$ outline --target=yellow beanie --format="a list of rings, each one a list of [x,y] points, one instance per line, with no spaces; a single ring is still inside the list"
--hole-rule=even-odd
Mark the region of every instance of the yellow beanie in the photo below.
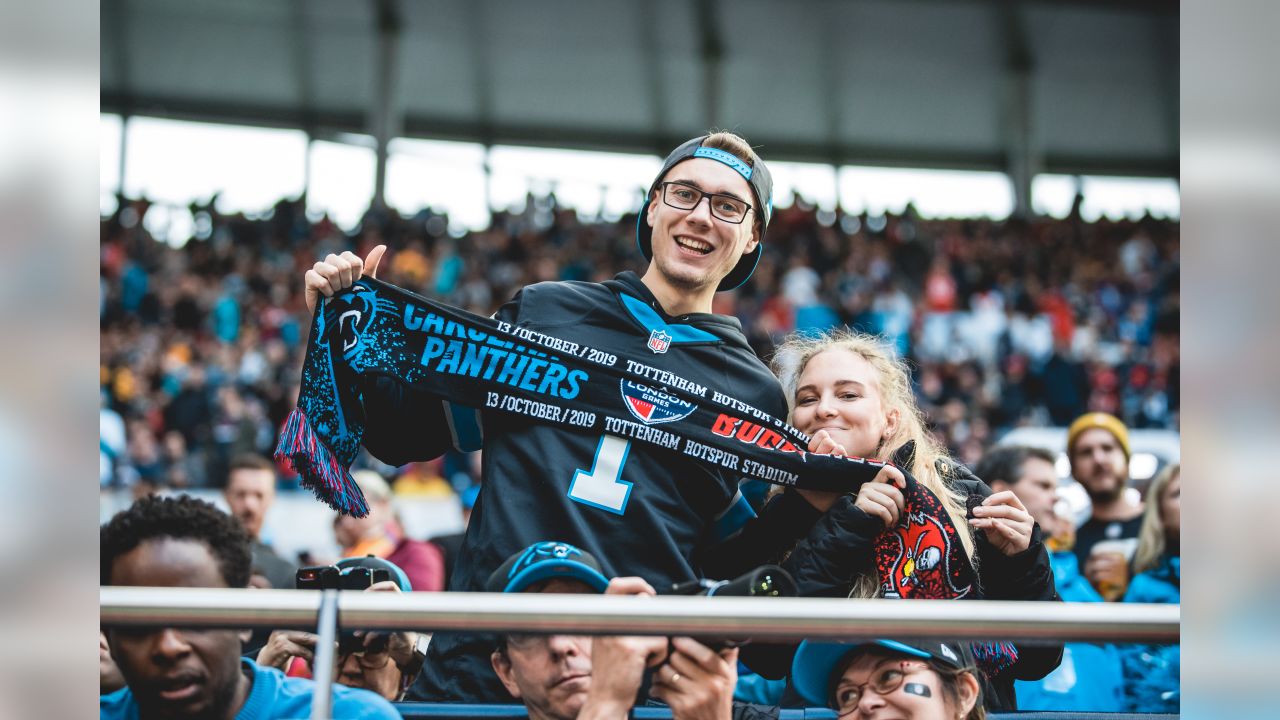
[[[1069,426],[1067,438],[1067,450],[1069,459],[1074,453],[1074,445],[1080,434],[1086,430],[1097,428],[1105,429],[1115,436],[1128,460],[1130,453],[1129,433],[1127,428],[1121,420],[1111,414],[1100,412],[1092,412],[1079,417]]]

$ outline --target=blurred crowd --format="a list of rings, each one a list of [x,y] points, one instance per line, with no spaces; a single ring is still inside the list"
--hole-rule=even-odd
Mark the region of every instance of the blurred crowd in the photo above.
[[[763,257],[751,281],[735,292],[718,294],[716,311],[738,316],[754,348],[766,360],[781,337],[796,329],[820,330],[843,324],[884,336],[912,361],[918,398],[940,439],[965,463],[975,464],[1000,433],[1015,426],[1064,426],[1084,411],[1112,412],[1132,428],[1179,428],[1179,224],[1162,220],[1084,222],[1077,212],[1062,220],[925,220],[912,210],[881,216],[822,211],[793,196],[768,228]],[[318,258],[350,248],[362,256],[378,242],[391,247],[379,278],[487,316],[523,285],[545,280],[603,280],[620,270],[644,267],[634,241],[634,215],[614,221],[586,221],[551,197],[529,197],[523,211],[496,211],[487,230],[451,235],[447,217],[425,210],[410,218],[372,209],[353,232],[345,232],[327,218],[308,219],[302,201],[282,200],[262,219],[220,214],[209,204],[192,204],[197,235],[180,247],[157,241],[145,228],[148,201],[121,199],[117,213],[101,221],[101,312],[102,486],[222,487],[233,457],[247,453],[270,454],[280,425],[295,401],[309,320],[302,299],[302,275]],[[443,463],[405,469],[405,483],[429,487],[444,480],[460,491],[473,482],[470,462],[447,456]],[[358,464],[389,472],[368,456]]]

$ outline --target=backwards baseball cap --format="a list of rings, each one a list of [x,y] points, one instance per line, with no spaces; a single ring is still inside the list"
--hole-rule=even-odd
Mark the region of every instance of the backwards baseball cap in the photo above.
[[[974,667],[975,663],[970,652],[961,643],[925,640],[902,641],[887,639],[833,643],[816,643],[807,641],[800,643],[793,660],[791,679],[796,689],[807,702],[826,707],[830,703],[834,683],[839,679],[833,676],[842,661],[852,655],[879,648],[919,659],[933,659],[956,668]]]
[[[729,151],[702,145],[711,135],[705,135],[690,140],[676,148],[666,159],[660,171],[646,194],[646,201],[637,218],[636,234],[638,247],[646,260],[652,260],[652,229],[646,221],[647,209],[660,182],[675,165],[692,158],[707,158],[723,163],[744,177],[751,188],[754,199],[753,208],[760,221],[761,240],[752,252],[744,255],[730,273],[721,280],[717,289],[723,291],[734,289],[746,281],[752,274],[762,254],[763,234],[772,216],[772,181],[770,173],[762,160],[753,151],[751,163],[746,162]]]
[[[411,592],[413,589],[406,573],[397,565],[387,560],[371,555],[362,557],[344,558],[334,565],[341,570],[345,570],[353,568],[363,568],[387,570],[403,592]]]
[[[519,593],[538,582],[555,578],[581,581],[597,592],[603,593],[610,582],[605,576],[599,563],[592,555],[570,544],[556,541],[536,543],[510,557],[490,575],[485,588],[489,592]]]
[[[1109,431],[1118,441],[1127,459],[1131,456],[1128,428],[1121,420],[1110,414],[1102,412],[1092,412],[1078,417],[1068,428],[1067,445],[1068,459],[1074,455],[1074,446],[1080,434],[1089,429],[1100,428]]]

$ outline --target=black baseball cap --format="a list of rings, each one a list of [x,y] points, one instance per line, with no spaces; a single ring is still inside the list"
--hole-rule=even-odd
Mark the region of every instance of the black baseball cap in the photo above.
[[[846,642],[802,642],[794,656],[791,675],[792,681],[796,689],[807,702],[826,707],[831,699],[832,683],[837,679],[832,676],[842,660],[853,654],[876,648],[881,648],[912,657],[923,659],[931,658],[959,669],[974,666],[972,655],[963,644],[951,641],[874,639]]]
[[[596,592],[603,593],[610,582],[605,576],[599,563],[592,555],[568,543],[556,541],[546,541],[534,544],[510,557],[491,574],[486,584],[486,591],[491,592],[517,593],[538,582],[556,578],[582,581]]]
[[[637,219],[637,245],[646,260],[652,260],[652,229],[645,220],[648,208],[656,188],[672,167],[686,160],[699,157],[715,160],[727,165],[745,178],[751,188],[754,198],[753,207],[761,223],[761,238],[752,252],[744,255],[731,272],[722,279],[718,286],[717,291],[731,290],[743,284],[753,273],[762,253],[764,231],[770,221],[772,213],[772,181],[770,173],[762,160],[754,153],[751,165],[726,150],[702,146],[710,135],[705,135],[690,140],[676,148],[666,159],[661,170],[650,187]]]

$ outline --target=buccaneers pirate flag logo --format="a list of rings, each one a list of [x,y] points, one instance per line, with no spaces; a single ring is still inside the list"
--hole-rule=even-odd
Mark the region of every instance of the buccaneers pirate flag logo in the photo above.
[[[910,483],[904,496],[905,506],[898,524],[880,534],[875,543],[875,560],[884,598],[954,599],[967,597],[973,590],[973,570],[966,556],[957,530],[941,501],[931,492],[917,481]]]

